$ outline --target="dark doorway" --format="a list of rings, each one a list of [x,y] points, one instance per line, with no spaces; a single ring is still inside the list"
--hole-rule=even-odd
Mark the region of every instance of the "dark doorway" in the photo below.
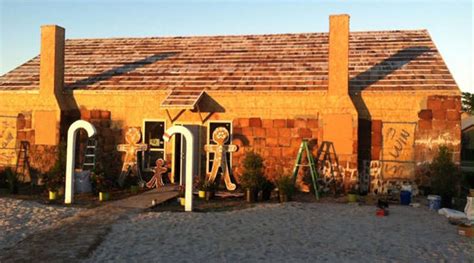
[[[181,134],[177,134],[174,138],[174,167],[173,178],[175,184],[179,184],[184,183],[183,179],[185,178],[186,170],[186,139]],[[199,139],[200,139],[199,135],[200,125],[192,125],[184,124],[185,127],[189,129],[194,136],[194,149],[193,156],[194,162],[193,177],[196,177],[198,175],[199,167],[199,151],[200,153],[199,144]],[[175,124],[178,125],[184,125],[182,124]]]

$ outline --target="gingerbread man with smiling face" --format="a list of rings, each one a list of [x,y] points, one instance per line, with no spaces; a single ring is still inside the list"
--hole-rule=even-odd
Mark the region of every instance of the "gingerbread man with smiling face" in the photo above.
[[[125,139],[128,144],[121,144],[117,146],[117,150],[120,151],[125,152],[125,156],[121,174],[119,178],[119,185],[123,185],[124,180],[130,169],[133,174],[138,175],[137,160],[137,154],[138,152],[147,150],[148,147],[147,144],[139,144],[141,137],[141,133],[139,129],[135,127],[127,128]]]
[[[238,150],[238,147],[235,145],[224,145],[229,139],[229,132],[223,127],[219,127],[212,133],[212,138],[216,145],[205,145],[205,151],[212,153],[214,153],[214,157],[212,169],[210,175],[209,173],[208,181],[212,183],[215,181],[219,168],[223,169],[222,170],[224,181],[227,189],[232,191],[236,189],[236,185],[231,181],[229,167],[228,168],[226,153],[229,152],[234,152]]]

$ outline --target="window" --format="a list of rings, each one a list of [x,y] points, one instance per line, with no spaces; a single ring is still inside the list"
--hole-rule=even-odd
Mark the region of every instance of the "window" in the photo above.
[[[229,132],[229,138],[225,145],[227,145],[231,144],[232,138],[232,123],[229,121],[210,121],[208,125],[208,129],[207,144],[216,144],[212,139],[212,134],[218,127],[222,127],[226,128]],[[211,173],[214,157],[214,153],[209,153],[208,151],[207,156],[207,173]],[[231,170],[231,155],[232,154],[228,153],[226,154],[228,162],[229,170]]]
[[[155,166],[156,160],[160,159],[165,159],[165,146],[163,138],[163,135],[165,131],[165,121],[159,120],[145,120],[143,129],[144,133],[143,143],[148,144],[149,150],[142,154],[142,170],[152,170]]]

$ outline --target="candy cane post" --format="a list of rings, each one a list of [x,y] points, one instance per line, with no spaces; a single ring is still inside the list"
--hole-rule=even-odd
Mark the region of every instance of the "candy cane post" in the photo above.
[[[78,130],[82,128],[86,130],[88,137],[92,137],[96,134],[96,130],[94,126],[90,123],[86,121],[82,120],[78,120],[71,125],[68,130],[67,145],[66,175],[65,192],[65,204],[69,204],[73,203],[74,195],[74,177],[75,159],[76,137]]]
[[[183,126],[173,126],[164,133],[163,138],[165,142],[169,142],[170,138],[174,135],[179,133],[183,135],[186,141],[186,158],[185,191],[185,211],[189,212],[192,211],[192,192],[193,174],[192,176],[194,162],[193,158],[193,154],[194,148],[193,149],[194,141],[194,137],[190,130]]]

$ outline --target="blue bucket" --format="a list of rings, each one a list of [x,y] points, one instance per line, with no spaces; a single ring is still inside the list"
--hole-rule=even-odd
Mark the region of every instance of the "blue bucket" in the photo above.
[[[411,202],[411,195],[412,195],[410,191],[401,191],[400,194],[400,204],[403,205],[409,205]]]
[[[440,209],[441,207],[441,197],[437,195],[428,195],[429,207],[430,210],[435,210],[435,211]]]

